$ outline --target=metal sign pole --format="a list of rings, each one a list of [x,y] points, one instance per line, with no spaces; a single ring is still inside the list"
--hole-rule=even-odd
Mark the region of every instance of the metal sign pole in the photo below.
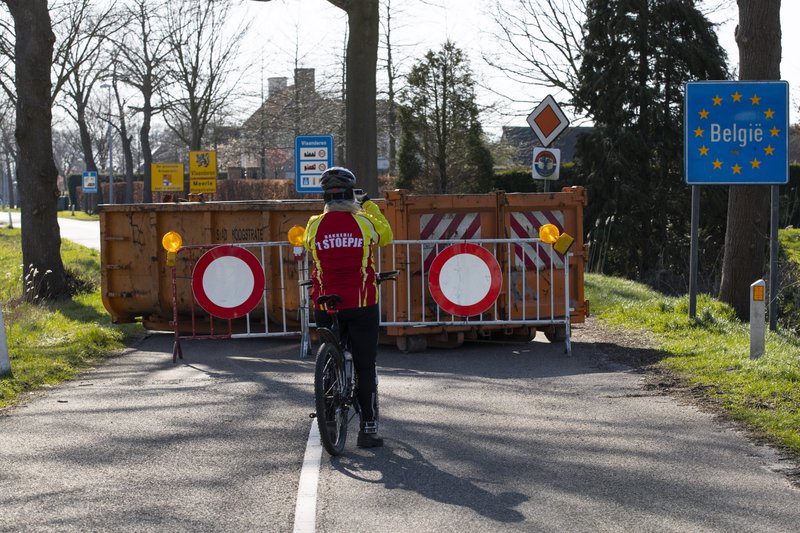
[[[698,186],[691,186],[691,213],[690,248],[690,263],[689,286],[689,318],[694,319],[696,315],[697,289],[698,253],[699,218],[700,200],[700,191]]]

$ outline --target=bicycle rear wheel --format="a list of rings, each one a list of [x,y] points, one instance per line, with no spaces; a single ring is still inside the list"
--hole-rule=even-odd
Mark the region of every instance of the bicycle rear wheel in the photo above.
[[[331,456],[336,456],[341,454],[344,448],[347,434],[348,419],[348,409],[345,396],[346,388],[343,359],[337,348],[328,343],[323,343],[317,352],[315,371],[315,389],[316,417],[322,444]]]

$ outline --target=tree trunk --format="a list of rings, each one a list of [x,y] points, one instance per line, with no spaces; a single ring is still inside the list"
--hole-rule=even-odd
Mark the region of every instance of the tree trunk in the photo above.
[[[770,214],[770,186],[731,186],[730,191],[721,284],[719,298],[732,306],[741,320],[749,320],[749,286],[765,275],[765,255]],[[739,12],[739,21],[736,31],[736,38],[739,49],[741,80],[780,80],[781,45],[780,0],[738,0]]]
[[[121,139],[125,165],[125,189],[124,202],[129,204],[133,203],[133,187],[134,175],[132,145],[132,141],[133,137],[127,134],[127,128],[122,128],[123,133]]]
[[[151,186],[152,180],[151,168],[152,160],[152,151],[149,138],[152,113],[152,108],[150,104],[150,95],[143,90],[145,101],[143,108],[143,112],[142,125],[140,131],[140,139],[142,152],[144,181],[143,186],[143,203],[152,203],[152,190]]]
[[[338,0],[331,2],[347,11],[348,17],[349,33],[346,62],[346,164],[357,176],[359,186],[371,196],[376,197],[378,193],[377,169],[376,82],[377,54],[379,33],[379,0],[351,0],[344,2]]]
[[[53,157],[52,138],[51,85],[50,70],[55,39],[51,26],[47,0],[5,0],[14,19],[16,36],[15,53],[17,102],[15,135],[18,146],[18,179],[22,222],[23,288],[27,299],[51,299],[68,294],[68,285],[60,253],[60,233],[57,219],[58,173]]]

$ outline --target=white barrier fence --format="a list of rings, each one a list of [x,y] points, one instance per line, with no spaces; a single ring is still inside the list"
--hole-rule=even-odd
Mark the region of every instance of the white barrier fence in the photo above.
[[[399,331],[413,328],[419,331],[432,328],[443,330],[495,329],[527,327],[554,328],[560,341],[563,336],[566,352],[571,353],[570,312],[574,310],[570,303],[570,254],[563,256],[538,239],[470,239],[466,240],[397,240],[377,251],[376,263],[381,270],[398,270],[398,280],[380,284],[381,327]],[[308,287],[297,283],[308,279],[308,257],[294,255],[292,246],[286,242],[255,242],[234,245],[252,250],[263,266],[267,280],[275,279],[267,269],[279,268],[277,282],[267,283],[259,304],[244,317],[244,326],[234,333],[228,320],[228,332],[215,333],[212,325],[211,334],[199,333],[195,323],[197,302],[191,302],[191,335],[179,335],[176,323],[176,349],[180,352],[179,339],[274,337],[300,336],[301,359],[311,355],[311,330],[315,325],[311,317]],[[471,316],[459,316],[443,310],[432,294],[430,286],[431,266],[426,259],[441,253],[451,245],[475,244],[488,251],[496,259],[502,279],[499,294],[485,310]],[[213,245],[186,247],[180,253],[189,253],[188,261],[193,265]],[[287,305],[299,302],[298,308],[287,311]],[[263,328],[253,326],[262,321]],[[250,319],[256,313],[260,320]]]

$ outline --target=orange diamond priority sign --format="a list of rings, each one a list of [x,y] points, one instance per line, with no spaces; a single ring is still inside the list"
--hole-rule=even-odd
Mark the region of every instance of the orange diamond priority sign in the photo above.
[[[548,95],[533,111],[527,118],[527,121],[539,140],[546,149],[569,125],[569,121],[564,114],[552,96]]]

